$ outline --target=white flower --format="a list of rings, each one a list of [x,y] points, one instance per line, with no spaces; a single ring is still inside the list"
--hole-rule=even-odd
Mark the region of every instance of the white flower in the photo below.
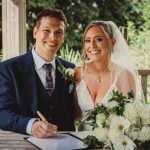
[[[75,70],[71,68],[67,68],[65,71],[65,73],[69,75],[70,76],[74,76],[75,71],[73,71]]]
[[[135,124],[136,122],[137,114],[135,108],[131,103],[127,103],[125,106],[125,109],[124,114],[125,118],[129,120],[131,124]]]
[[[107,140],[108,134],[108,129],[106,128],[98,128],[100,127],[94,129],[94,134],[98,140],[103,142]]]
[[[70,68],[66,68],[62,65],[61,65],[57,67],[59,68],[58,69],[62,75],[62,78],[66,79],[64,80],[69,80],[74,81],[74,76],[75,72],[74,69]]]
[[[122,133],[118,132],[117,132],[112,129],[113,130],[109,130],[108,135],[109,140],[112,142],[114,142],[114,141],[116,138],[117,137]]]
[[[110,125],[110,129],[115,131],[118,132],[124,133],[124,131],[130,127],[130,122],[125,118],[121,116],[119,116],[114,119],[113,120]]]
[[[138,143],[143,148],[144,148],[143,144],[148,144],[145,142],[150,142],[150,105],[148,105],[139,100],[134,100],[130,101],[127,99],[121,99],[123,100],[127,100],[128,103],[123,103],[126,105],[123,105],[122,101],[120,102],[116,100],[109,102],[106,108],[106,112],[103,107],[98,108],[94,110],[94,115],[91,120],[95,119],[95,115],[96,113],[96,122],[99,127],[94,130],[94,134],[96,138],[104,144],[104,148],[108,148],[112,150],[135,150],[136,146],[134,142],[136,142],[138,147]],[[110,109],[114,108],[118,106],[123,108],[121,108],[123,111],[123,116],[121,112],[121,116],[117,116],[118,114],[116,111],[115,115]],[[116,98],[120,98],[121,97],[117,97],[118,92],[117,94],[113,96]],[[97,114],[98,110],[100,110],[101,114]],[[95,127],[95,124],[93,124],[93,127]]]
[[[139,139],[138,137],[139,140],[144,142],[145,141],[149,141],[150,139],[150,127],[142,127],[142,129],[139,133]]]
[[[144,109],[141,113],[140,116],[142,120],[142,124],[145,125],[150,125],[150,105],[146,105],[145,107],[144,105]]]
[[[117,150],[134,150],[134,149],[136,146],[132,140],[125,135],[121,135],[119,136],[115,139],[115,140],[113,144],[114,149]]]
[[[96,117],[96,122],[98,126],[98,127],[102,127],[102,125],[105,121],[106,117],[102,112],[101,114],[97,114]]]
[[[133,130],[129,130],[127,133],[128,136],[135,141],[136,140],[138,140],[139,135],[139,131],[132,129]]]
[[[114,120],[117,116],[116,114],[112,114],[107,118],[106,123],[108,125],[110,125],[110,121],[111,123],[113,119]]]
[[[115,107],[119,106],[118,102],[114,101],[110,101],[109,103],[108,101],[108,109],[113,109],[111,108]]]
[[[143,112],[144,106],[141,100],[135,100],[132,104],[136,114],[139,115]]]

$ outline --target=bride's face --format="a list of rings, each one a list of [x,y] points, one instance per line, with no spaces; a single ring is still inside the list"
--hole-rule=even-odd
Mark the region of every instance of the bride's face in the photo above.
[[[86,32],[84,40],[84,50],[90,60],[95,61],[108,61],[108,59],[110,55],[111,51],[112,41],[110,38],[108,39],[105,34],[101,27],[99,26],[94,26],[90,28],[88,28],[90,29]]]

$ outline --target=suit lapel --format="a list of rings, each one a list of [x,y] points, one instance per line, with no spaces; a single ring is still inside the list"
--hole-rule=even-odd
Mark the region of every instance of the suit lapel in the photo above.
[[[25,55],[20,62],[20,64],[22,75],[24,82],[25,88],[28,98],[31,108],[33,115],[36,116],[36,112],[38,104],[38,99],[37,95],[38,97],[37,86],[36,77],[37,75],[35,69],[32,55],[31,51],[29,52]]]
[[[59,66],[63,65],[62,61],[57,57],[56,58],[56,80],[58,83],[60,87],[61,85],[61,88],[65,88],[66,84],[66,82],[64,78],[62,78],[62,74],[61,73],[58,69]],[[57,87],[56,86],[56,88],[57,88]]]
[[[61,61],[57,56],[56,58],[56,86],[54,87],[59,88],[59,94],[58,92],[59,95],[59,99],[61,99],[62,107],[64,110],[65,113],[66,111],[66,100],[67,102],[66,98],[67,92],[66,94],[67,91],[67,87],[66,89],[67,83],[66,81],[63,77],[62,79],[62,74],[61,73],[58,69],[59,66],[62,65],[63,65],[62,59]],[[58,91],[58,89],[56,90]]]

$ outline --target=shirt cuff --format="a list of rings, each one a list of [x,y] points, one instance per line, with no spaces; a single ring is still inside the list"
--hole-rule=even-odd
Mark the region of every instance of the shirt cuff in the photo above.
[[[27,125],[26,129],[26,133],[32,135],[32,126],[35,121],[39,119],[36,118],[31,118],[33,119],[30,119]]]

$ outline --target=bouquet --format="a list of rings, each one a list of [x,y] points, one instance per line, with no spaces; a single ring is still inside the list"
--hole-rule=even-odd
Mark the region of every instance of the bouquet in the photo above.
[[[89,135],[84,139],[84,143],[88,145],[90,149],[91,148],[101,148],[111,150],[150,150],[150,105],[149,105],[144,102],[140,100],[135,100],[133,94],[133,92],[128,93],[128,97],[123,96],[122,94],[117,91],[113,91],[112,96],[112,97],[109,101],[107,107],[103,105],[94,107],[94,110],[90,110],[86,112],[86,119],[83,121],[90,121],[93,128],[93,130],[94,136]]]

